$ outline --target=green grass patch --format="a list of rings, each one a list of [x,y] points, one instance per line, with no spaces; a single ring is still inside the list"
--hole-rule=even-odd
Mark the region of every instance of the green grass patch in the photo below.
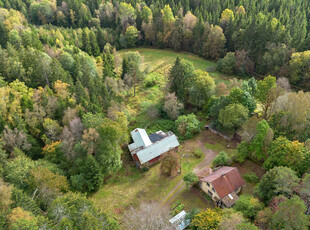
[[[177,57],[187,60],[193,63],[195,69],[199,69],[207,72],[214,78],[216,82],[219,81],[224,81],[227,83],[231,77],[221,73],[216,70],[216,62],[212,60],[207,60],[193,54],[184,52],[177,52],[172,50],[166,49],[137,48],[132,49],[128,49],[120,50],[119,53],[121,57],[127,52],[131,51],[135,51],[139,52],[142,57],[142,69],[148,69],[150,73],[155,72],[167,76],[168,73],[176,58]]]
[[[130,206],[136,206],[143,201],[160,201],[169,194],[169,193],[183,178],[184,174],[192,170],[197,164],[203,160],[203,158],[199,159],[193,156],[182,159],[182,172],[173,178],[166,177],[160,174],[160,163],[153,166],[147,171],[143,173],[134,167],[128,166],[121,169],[118,174],[112,177],[109,182],[105,185],[95,194],[91,198],[95,203],[98,208],[102,208],[107,212],[117,216],[116,217],[120,218],[123,211]],[[179,153],[181,157],[182,152]]]

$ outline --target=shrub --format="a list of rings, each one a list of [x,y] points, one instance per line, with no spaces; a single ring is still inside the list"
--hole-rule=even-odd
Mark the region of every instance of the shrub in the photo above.
[[[148,74],[145,78],[144,81],[144,85],[146,88],[150,88],[155,86],[159,84],[160,84],[161,80],[162,80],[162,76],[160,74],[156,73],[150,73],[152,74]]]
[[[187,188],[191,187],[199,182],[198,177],[192,172],[188,172],[190,173],[185,174],[183,179],[185,183]]]
[[[250,195],[241,195],[239,199],[235,204],[234,207],[235,210],[241,212],[244,216],[245,217],[250,219],[254,219],[258,212],[263,209],[263,204],[259,202],[259,200]]]
[[[223,151],[221,151],[216,157],[213,161],[212,164],[213,167],[219,166],[223,166],[228,165],[232,162],[231,161],[228,155]]]
[[[176,121],[176,125],[178,133],[180,134],[182,139],[190,139],[194,134],[198,133],[201,128],[201,124],[200,123],[194,114],[190,114],[188,115],[184,115],[179,117]]]
[[[194,150],[193,154],[196,158],[200,158],[204,155],[201,149],[197,149],[195,150]]]
[[[218,70],[223,73],[230,74],[234,74],[235,70],[236,63],[235,54],[236,53],[229,52],[231,53],[227,53],[227,54],[224,58],[220,59],[219,60],[217,63],[217,70]]]
[[[251,173],[243,175],[243,179],[244,178],[246,182],[251,183],[258,183],[260,179],[254,172]]]

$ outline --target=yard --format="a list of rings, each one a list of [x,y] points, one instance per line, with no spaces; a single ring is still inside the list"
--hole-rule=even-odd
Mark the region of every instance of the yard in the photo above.
[[[182,159],[182,169],[180,174],[173,178],[166,177],[160,174],[160,164],[157,164],[151,167],[149,171],[143,172],[131,166],[129,162],[125,163],[120,172],[111,179],[108,184],[102,187],[92,198],[97,206],[102,209],[118,218],[122,216],[121,215],[128,207],[137,205],[141,202],[146,201],[146,202],[155,201],[164,205],[169,205],[180,198],[180,201],[185,204],[185,209],[189,210],[196,207],[201,208],[211,207],[212,202],[205,200],[205,202],[201,202],[202,196],[198,193],[187,190],[183,181],[184,174],[194,169],[198,165],[205,162],[204,157],[200,158],[193,156],[193,152],[198,148],[204,148],[202,144],[206,139],[206,131],[203,131],[192,139],[181,144],[179,152],[180,156],[184,156]],[[207,155],[206,160],[211,163],[215,155]],[[207,149],[202,150],[207,151]]]
[[[197,170],[210,165],[215,156],[221,151],[232,152],[236,151],[234,147],[235,144],[230,142],[207,130],[203,130],[193,138],[182,143],[179,150],[180,157],[184,155],[182,159],[182,172],[173,178],[166,177],[160,174],[160,163],[153,166],[146,172],[142,172],[136,168],[131,166],[130,162],[126,161],[122,169],[104,186],[95,194],[91,197],[97,207],[109,213],[120,220],[124,211],[131,206],[136,207],[142,202],[156,202],[160,204],[169,206],[179,200],[185,206],[185,210],[189,211],[194,208],[207,208],[213,206],[213,202],[203,193],[199,189],[195,188],[188,190],[185,186],[183,179],[184,174],[193,170]],[[241,165],[233,165],[238,168],[242,175],[251,172],[252,169],[255,169],[258,175],[263,174],[263,171],[258,171],[260,167],[251,162],[246,162]],[[192,153],[198,149],[202,150],[205,157],[197,158]],[[252,193],[253,187],[251,184],[247,185],[242,193]]]
[[[115,175],[95,194],[91,197],[97,207],[121,220],[122,214],[131,206],[136,207],[142,202],[149,202],[153,201],[163,205],[169,206],[179,200],[185,206],[185,210],[189,211],[194,208],[202,208],[213,207],[213,202],[197,188],[187,189],[183,180],[183,176],[188,172],[193,171],[197,171],[211,164],[213,160],[220,151],[224,151],[231,155],[235,153],[237,144],[226,140],[207,130],[203,130],[191,139],[183,142],[179,148],[179,155],[182,156],[181,167],[181,173],[173,178],[166,177],[160,174],[160,163],[157,163],[144,173],[132,166],[131,158],[128,153],[124,153],[123,166],[121,170]],[[130,124],[129,127],[130,131],[135,128],[142,128],[147,130],[148,134],[161,130],[166,131],[174,131],[174,121],[160,117],[151,118],[148,113],[152,106],[158,106],[162,101],[164,97],[165,87],[169,71],[174,61],[177,56],[191,61],[196,69],[200,69],[209,72],[216,82],[223,81],[227,84],[230,77],[222,74],[216,71],[216,63],[202,59],[195,55],[182,52],[180,53],[168,50],[160,50],[142,48],[123,50],[119,52],[120,59],[127,51],[138,51],[143,58],[141,70],[149,69],[146,78],[155,76],[158,82],[155,86],[147,87],[142,83],[137,89],[137,93],[135,97],[131,94],[126,95],[127,101],[124,111],[128,115]],[[240,170],[241,174],[245,174],[251,171],[253,167],[259,166],[250,164],[245,162],[245,167],[242,165],[234,165]],[[244,193],[252,193],[254,185],[247,185]],[[203,153],[203,157],[197,158],[193,154],[196,149]],[[120,64],[117,69],[120,70]]]

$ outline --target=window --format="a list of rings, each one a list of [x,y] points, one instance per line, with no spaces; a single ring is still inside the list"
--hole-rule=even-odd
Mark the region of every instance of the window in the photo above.
[[[215,192],[215,190],[216,189],[212,188],[213,192]]]
[[[207,186],[210,187],[210,185],[207,181]]]
[[[213,193],[208,190],[208,194],[211,196],[213,196]]]

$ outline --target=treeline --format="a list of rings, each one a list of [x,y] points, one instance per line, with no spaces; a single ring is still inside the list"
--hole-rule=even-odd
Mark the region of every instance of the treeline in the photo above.
[[[294,86],[309,90],[308,78],[309,70],[308,66],[309,54],[304,52],[310,48],[310,5],[308,1],[263,1],[231,1],[227,0],[175,1],[84,1],[50,1],[30,2],[7,0],[0,3],[4,7],[10,11],[2,10],[0,44],[4,47],[16,37],[27,23],[40,26],[49,24],[50,26],[44,28],[49,31],[57,30],[52,25],[60,27],[65,40],[69,40],[71,44],[81,48],[91,55],[98,56],[107,41],[118,49],[143,45],[161,48],[171,48],[177,50],[183,50],[198,54],[205,58],[218,59],[224,57],[227,52],[235,52],[235,61],[230,54],[230,60],[220,64],[219,69],[225,73],[232,73],[244,75],[250,75],[254,73],[265,75],[270,74],[280,77],[287,77]],[[57,40],[42,34],[37,34],[39,40],[54,47]],[[12,25],[7,22],[8,18],[15,18],[14,24],[19,21],[20,25]],[[74,28],[84,28],[82,33],[81,29],[74,30]],[[31,30],[36,30],[33,26]]]

